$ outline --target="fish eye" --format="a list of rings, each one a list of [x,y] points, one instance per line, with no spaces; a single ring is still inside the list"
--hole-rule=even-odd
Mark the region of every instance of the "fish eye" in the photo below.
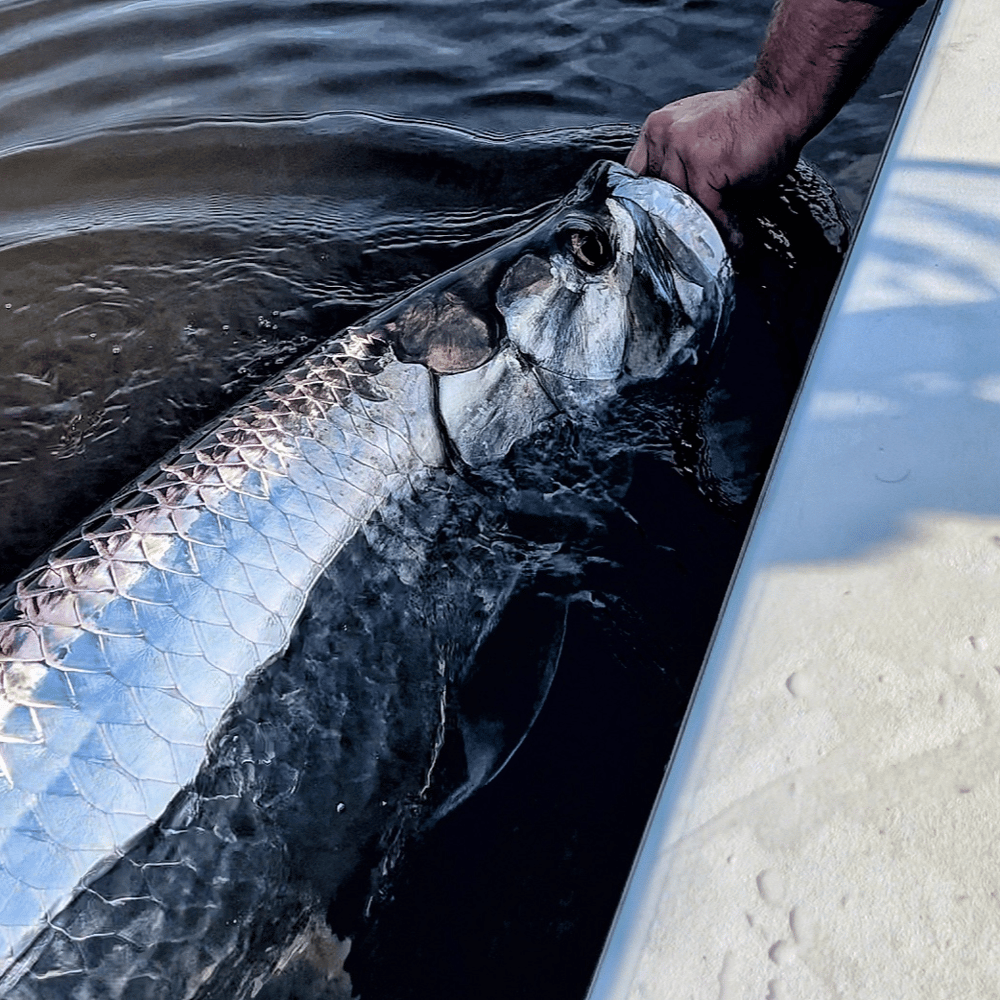
[[[581,269],[590,273],[596,273],[607,267],[611,262],[613,254],[610,238],[607,233],[598,228],[574,223],[561,230],[559,234],[562,249],[569,254]]]

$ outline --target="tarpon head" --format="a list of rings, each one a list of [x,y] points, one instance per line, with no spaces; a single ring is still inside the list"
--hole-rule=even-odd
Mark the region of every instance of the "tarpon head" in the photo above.
[[[665,181],[637,176],[622,166],[607,161],[595,164],[543,228],[535,247],[525,249],[504,275],[497,294],[497,307],[504,317],[508,341],[541,372],[589,394],[628,380],[655,379],[683,363],[697,363],[699,354],[713,347],[724,324],[731,291],[731,268],[720,237],[704,211],[690,197]]]
[[[663,180],[641,177],[621,166],[604,160],[594,165],[565,200],[531,229],[427,285],[378,318],[399,360],[422,363],[436,373],[442,427],[462,459],[474,467],[502,458],[515,441],[533,432],[546,417],[560,410],[585,418],[629,382],[660,378],[672,370],[695,364],[718,340],[725,327],[732,291],[732,270],[722,241],[708,216],[693,199]]]

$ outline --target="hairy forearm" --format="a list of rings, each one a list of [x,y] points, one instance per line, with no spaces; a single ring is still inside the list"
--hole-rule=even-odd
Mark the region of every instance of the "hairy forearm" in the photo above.
[[[741,244],[738,221],[730,212],[733,195],[775,181],[792,169],[805,143],[818,133],[854,92],[895,30],[904,22],[919,0],[877,0],[890,8],[855,0],[779,0],[753,74],[732,90],[693,95],[674,102],[649,115],[625,164],[635,171],[663,178],[693,195],[712,216],[733,248]]]
[[[791,142],[800,147],[828,124],[846,100],[852,96],[884,46],[910,13],[908,7],[883,8],[858,0],[779,0],[753,74],[744,84],[784,124]]]

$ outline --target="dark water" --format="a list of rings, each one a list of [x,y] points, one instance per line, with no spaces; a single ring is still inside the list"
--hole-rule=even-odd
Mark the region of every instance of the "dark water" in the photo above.
[[[266,373],[383,297],[462,259],[564,192],[595,155],[622,156],[646,112],[685,93],[733,84],[749,69],[769,11],[767,2],[660,4],[591,0],[558,4],[185,2],[11,2],[0,8],[0,493],[0,577],[9,579],[114,488]],[[809,151],[851,207],[860,203],[919,42],[921,24],[907,27],[851,105]]]
[[[93,2],[37,0],[0,5],[0,580],[8,581],[111,493],[270,373],[384,299],[486,247],[565,193],[595,157],[622,158],[646,112],[672,98],[736,83],[750,68],[771,5],[760,0],[649,3],[585,0],[558,3],[356,2]],[[418,848],[370,927],[360,929],[349,968],[363,997],[577,996],[586,985],[670,747],[705,637],[682,623],[693,606],[710,625],[740,540],[745,514],[708,517],[701,497],[652,455],[638,460],[641,489],[613,529],[621,558],[593,569],[571,607],[567,650],[551,695],[555,706],[495,783]],[[922,34],[926,11],[900,35],[854,101],[809,151],[852,209],[860,206]],[[680,613],[664,614],[677,600],[660,580],[685,590]]]

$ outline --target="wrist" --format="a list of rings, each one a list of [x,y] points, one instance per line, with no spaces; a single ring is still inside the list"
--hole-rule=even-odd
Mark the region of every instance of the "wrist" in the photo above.
[[[753,74],[736,87],[736,91],[740,94],[747,111],[748,124],[757,143],[773,151],[774,159],[794,163],[804,145],[818,129],[811,129],[816,117],[807,105],[799,96],[773,84],[765,75],[756,70]]]

